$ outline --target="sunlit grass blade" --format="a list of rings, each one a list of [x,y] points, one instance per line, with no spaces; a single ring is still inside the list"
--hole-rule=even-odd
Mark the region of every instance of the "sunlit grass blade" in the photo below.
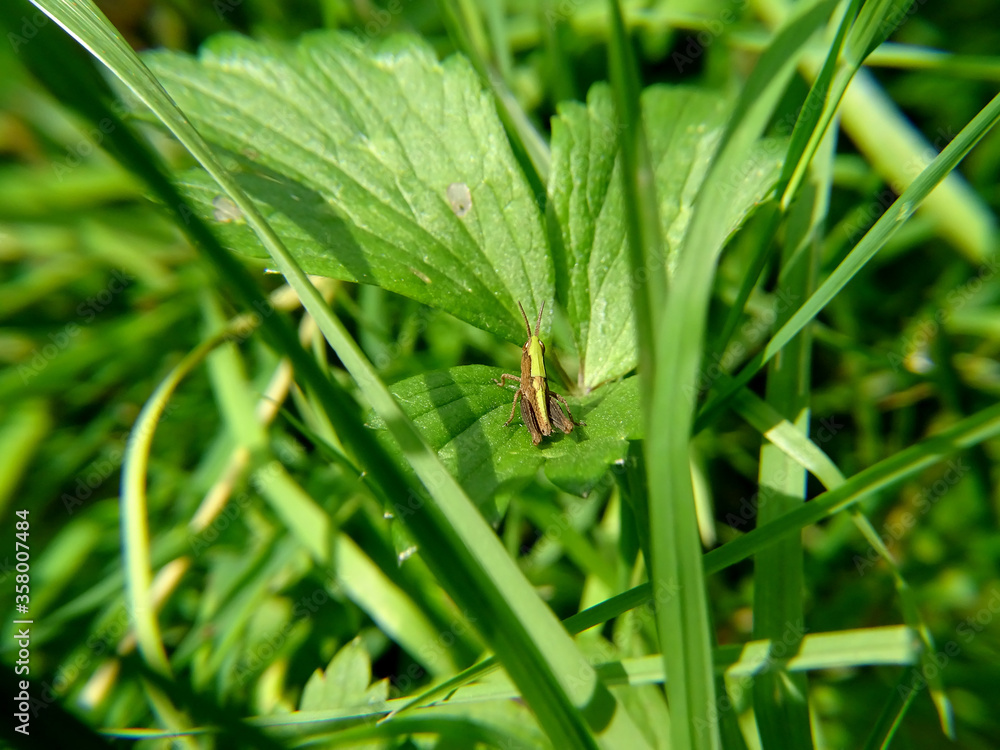
[[[146,494],[146,478],[150,449],[156,426],[179,382],[226,338],[227,332],[223,331],[215,337],[206,340],[182,360],[160,384],[144,405],[131,432],[124,459],[121,496],[122,536],[126,590],[140,652],[153,669],[165,675],[171,672],[152,600],[152,568]]]
[[[913,214],[917,206],[958,164],[1000,120],[1000,95],[996,95],[950,143],[886,211],[855,247],[818,288],[775,333],[762,352],[743,368],[733,381],[700,410],[695,429],[702,428],[717,418],[733,393],[739,388],[745,386],[761,367],[769,361],[843,289]]]
[[[730,566],[748,557],[789,533],[795,533],[805,527],[839,511],[846,509],[877,492],[887,490],[919,472],[960,451],[1000,435],[1000,404],[985,409],[856,474],[834,490],[823,493],[804,505],[707,554],[705,558],[706,569],[713,572]]]
[[[804,554],[801,536],[790,535],[754,556],[754,638],[767,638],[793,646],[806,632],[804,605],[805,583]],[[824,139],[820,157],[809,172],[809,183],[789,210],[788,229],[784,243],[778,293],[798,299],[808,296],[814,287],[819,266],[823,220],[828,210],[834,139]],[[809,685],[803,675],[783,674],[780,669],[768,669],[754,680],[753,692],[754,713],[762,745],[808,747],[812,741],[808,701]],[[767,374],[766,403],[787,419],[790,430],[806,441],[811,419],[812,338],[808,329],[788,343],[780,359],[771,361]],[[765,524],[804,504],[807,483],[805,468],[771,442],[761,447],[758,475],[759,497],[767,500],[757,502],[757,525]]]
[[[942,138],[932,143],[914,126],[885,92],[872,74],[861,68],[845,93],[839,112],[842,128],[889,187],[896,193],[912,179],[917,167],[922,167],[928,163],[927,153],[940,149]],[[960,174],[950,175],[922,206],[922,213],[932,221],[937,231],[972,262],[981,262],[991,255],[997,239],[997,220],[984,200],[969,185]],[[765,22],[778,27],[797,5],[789,0],[761,0],[755,7]],[[815,77],[821,65],[819,56],[807,56],[800,66],[808,77]],[[908,16],[893,13],[883,34],[893,32]],[[863,53],[865,49],[860,48],[851,53]]]
[[[832,3],[811,4],[776,37],[747,82],[699,195],[663,308],[656,307],[661,276],[658,265],[645,266],[657,257],[656,233],[642,230],[648,224],[635,200],[627,200],[634,268],[646,270],[655,283],[647,293],[643,284],[635,285],[640,354],[640,375],[646,378],[647,430],[645,450],[649,485],[650,575],[653,587],[675,592],[657,610],[657,630],[665,664],[671,676],[667,686],[673,743],[679,747],[719,747],[720,740],[716,721],[715,678],[712,666],[712,630],[708,612],[689,463],[692,410],[691,394],[696,393],[706,327],[706,317],[716,265],[728,232],[723,218],[731,185],[760,138],[789,79],[806,39],[827,19]],[[619,14],[615,25],[619,62],[619,116],[626,124],[625,132],[633,130],[639,103],[630,104],[627,76],[633,71],[625,54],[625,37]],[[639,165],[644,152],[622,135],[623,166],[631,149],[634,166],[623,170],[628,198],[641,192]]]

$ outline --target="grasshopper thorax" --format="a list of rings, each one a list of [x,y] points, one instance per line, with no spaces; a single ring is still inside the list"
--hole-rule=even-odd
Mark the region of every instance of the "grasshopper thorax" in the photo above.
[[[528,338],[523,348],[524,355],[530,359],[530,373],[532,377],[546,377],[544,362],[544,345],[539,336],[541,318],[544,308],[544,300],[539,311],[534,333],[532,332],[529,321],[522,305],[518,302],[526,327]]]

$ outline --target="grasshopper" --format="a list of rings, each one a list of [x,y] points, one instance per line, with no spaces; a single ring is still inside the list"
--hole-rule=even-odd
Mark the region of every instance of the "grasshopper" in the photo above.
[[[527,330],[528,338],[523,347],[520,377],[504,373],[495,383],[504,388],[507,379],[516,381],[520,384],[516,392],[509,419],[503,426],[510,426],[519,402],[523,422],[529,430],[533,444],[538,446],[543,436],[551,436],[553,425],[566,434],[570,433],[575,425],[585,426],[586,423],[574,421],[567,403],[563,397],[550,391],[547,384],[544,357],[545,345],[538,337],[544,302],[539,311],[534,333],[532,334],[530,323],[522,305],[518,302]]]

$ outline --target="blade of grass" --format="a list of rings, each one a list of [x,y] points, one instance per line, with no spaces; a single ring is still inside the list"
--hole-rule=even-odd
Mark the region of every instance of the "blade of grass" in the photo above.
[[[801,535],[790,535],[754,556],[753,636],[793,645],[806,631],[803,604],[805,577]],[[825,138],[822,158],[810,173],[810,182],[791,206],[778,292],[794,299],[805,297],[813,290],[819,265],[823,220],[827,212],[835,138]],[[762,744],[767,747],[785,746],[808,747],[813,743],[807,699],[808,683],[804,676],[783,674],[780,669],[768,668],[753,681],[753,710]],[[781,358],[772,361],[768,370],[766,393],[767,403],[783,416],[804,439],[809,432],[812,340],[808,329],[788,343]],[[767,491],[770,502],[758,502],[757,522],[766,524],[805,502],[806,469],[772,442],[761,447],[758,484],[761,498]]]
[[[776,332],[762,352],[752,359],[719,394],[702,408],[695,423],[695,432],[699,431],[716,419],[737,389],[741,388],[835,297],[889,240],[929,194],[1000,120],[1000,93],[991,100],[906,189],[819,287]]]
[[[722,355],[738,323],[750,294],[755,286],[768,258],[771,238],[777,234],[778,224],[797,195],[810,164],[839,107],[844,95],[867,55],[891,25],[883,22],[893,1],[861,4],[860,0],[851,0],[843,14],[833,41],[795,122],[781,174],[775,188],[775,195],[779,197],[780,212],[769,216],[769,225],[760,233],[763,238],[750,272],[744,279],[735,302],[728,313],[726,322],[715,348]]]
[[[772,206],[770,212],[765,218],[766,226],[759,233],[760,241],[749,270],[743,278],[737,297],[729,311],[721,332],[715,344],[715,351],[721,356],[725,351],[743,313],[747,302],[770,256],[774,238],[799,185],[796,175],[802,175],[815,150],[808,150],[810,145],[818,142],[816,135],[824,130],[836,108],[827,101],[838,58],[847,34],[861,4],[861,0],[852,0],[841,17],[835,38],[831,44],[824,64],[808,93],[793,127],[789,145],[775,189],[775,195],[780,198],[777,206]]]
[[[671,718],[669,731],[672,745],[696,750],[721,747],[713,712],[715,702],[710,629],[702,569],[698,561],[701,553],[687,459],[687,434],[683,435],[683,471],[688,488],[678,496],[654,495],[654,484],[665,479],[651,468],[662,460],[662,447],[654,439],[665,432],[656,424],[659,359],[654,346],[666,291],[666,262],[655,187],[654,170],[642,116],[638,72],[618,0],[608,0],[611,23],[609,59],[616,111],[627,235],[633,287],[641,398],[646,418],[647,442],[644,451],[647,461],[650,498],[648,517],[639,516],[640,525],[650,527],[649,574],[653,587],[666,587],[674,593],[656,613],[657,629],[663,664],[673,677],[666,689]]]
[[[689,462],[693,403],[678,395],[696,393],[709,302],[717,260],[727,237],[723,213],[732,176],[743,173],[749,153],[763,132],[791,76],[804,43],[828,17],[834,3],[812,3],[778,35],[749,78],[697,200],[665,306],[657,306],[657,289],[645,295],[643,284],[637,284],[637,315],[640,352],[648,351],[645,363],[640,359],[640,373],[645,372],[647,428],[646,452],[652,556],[649,573],[653,587],[675,592],[657,611],[657,627],[665,665],[672,677],[667,687],[672,716],[671,735],[676,747],[719,748],[711,633]],[[642,204],[627,200],[632,207],[629,234],[636,265],[657,257],[656,233],[641,231],[645,214],[636,213]],[[643,153],[625,138],[637,121],[628,115],[628,90],[619,83],[620,116],[624,122],[622,153],[637,160]],[[633,194],[643,192],[637,168],[622,171]],[[624,28],[618,12],[614,37],[624,47]],[[624,51],[618,51],[621,80],[630,69]],[[637,267],[648,269],[657,285],[662,277],[655,265]]]
[[[939,143],[930,144],[890,99],[867,71],[859,70],[845,94],[840,109],[841,125],[886,183],[899,193],[898,185],[905,185],[913,177],[914,165],[925,165],[928,149],[937,150]],[[942,235],[973,262],[981,262],[993,253],[997,239],[996,218],[985,203],[959,174],[949,177],[928,199],[921,210],[932,219]],[[796,6],[788,0],[755,0],[754,9],[772,27],[778,27]],[[807,55],[800,66],[808,78],[814,78],[820,66],[819,58]],[[893,30],[899,24],[898,20],[890,22],[881,33]]]
[[[891,488],[959,451],[1000,436],[1000,404],[965,419],[893,456],[869,467],[779,519],[761,526],[722,547],[706,553],[703,558],[706,574],[713,574],[746,559],[784,535],[798,532],[807,526],[842,510],[847,509],[877,493]],[[624,612],[648,602],[662,603],[672,594],[666,588],[655,594],[652,584],[644,583],[569,617],[564,623],[571,632],[581,632],[618,616]]]
[[[129,436],[122,467],[121,513],[122,543],[125,567],[126,592],[139,650],[152,669],[163,675],[171,674],[170,668],[152,601],[152,567],[146,496],[146,476],[150,449],[156,425],[176,387],[212,350],[226,340],[230,332],[224,329],[213,337],[207,339],[183,358],[160,383],[144,405]]]
[[[869,735],[863,750],[887,750],[902,720],[917,694],[918,691],[905,689],[910,685],[922,674],[916,667],[903,671],[895,689],[889,692],[885,706]]]
[[[837,488],[823,493],[804,505],[772,521],[721,547],[706,554],[705,565],[710,572],[721,570],[744,559],[789,533],[794,533],[833,514],[845,509],[878,492],[887,490],[927,468],[955,453],[1000,435],[1000,404],[987,408],[968,418],[893,455],[853,476]]]

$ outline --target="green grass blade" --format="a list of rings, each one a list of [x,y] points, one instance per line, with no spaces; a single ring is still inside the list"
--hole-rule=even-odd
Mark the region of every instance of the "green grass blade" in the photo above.
[[[871,731],[864,747],[865,750],[888,750],[895,733],[917,694],[916,690],[906,689],[922,674],[918,669],[914,668],[904,671],[894,690],[890,691],[882,712]]]
[[[794,62],[809,36],[828,16],[831,3],[812,4],[776,38],[751,75],[701,191],[663,309],[646,310],[642,307],[653,303],[637,298],[637,320],[651,313],[651,322],[639,327],[640,353],[655,336],[654,367],[640,361],[640,373],[653,380],[648,384],[646,458],[650,496],[649,500],[652,558],[649,571],[653,587],[677,592],[657,610],[657,628],[667,670],[672,675],[667,687],[672,717],[672,740],[677,747],[718,747],[711,631],[689,465],[689,448],[693,403],[683,395],[696,393],[708,307],[717,260],[726,239],[725,214],[733,176],[742,172],[794,70]],[[633,262],[646,260],[641,254]],[[639,216],[631,224],[639,225]]]
[[[810,297],[773,336],[764,351],[765,360],[769,360],[823,308],[885,244],[931,192],[1000,120],[1000,95],[996,95],[955,138],[907,188],[865,235],[859,243]]]
[[[940,143],[931,143],[920,133],[882,89],[872,74],[865,70],[859,70],[845,95],[840,110],[841,126],[883,179],[897,193],[913,179],[915,165],[927,165],[927,154],[939,149]],[[987,205],[959,174],[948,176],[921,207],[924,215],[929,218],[941,235],[973,262],[979,263],[993,254],[997,239],[997,219]],[[771,27],[778,27],[797,5],[789,0],[758,0],[754,7]],[[804,60],[801,67],[808,77],[815,77],[820,67],[820,58],[811,55]],[[898,15],[890,23],[890,29],[898,27]],[[854,54],[865,51],[859,48]]]
[[[754,636],[793,644],[806,631],[803,601],[805,590],[804,556],[801,536],[789,536],[754,556]],[[822,219],[827,213],[834,140],[830,137],[824,141],[823,158],[810,174],[810,181],[790,210],[778,292],[794,299],[807,297],[814,287],[821,247]],[[803,675],[787,675],[773,667],[753,681],[754,714],[763,746],[808,747],[812,741],[808,703],[808,683]],[[770,363],[767,376],[767,401],[806,442],[810,421],[810,387],[812,379],[812,336],[806,330],[787,345],[781,358]],[[758,482],[759,498],[767,496],[767,502],[757,503],[757,524],[766,524],[805,502],[806,469],[772,442],[761,447]]]
[[[948,145],[886,211],[855,247],[818,288],[774,335],[762,352],[743,368],[730,384],[723,388],[719,394],[700,410],[696,423],[696,431],[716,419],[736,390],[742,387],[830,302],[875,255],[913,214],[916,208],[1000,120],[1000,95],[996,95]]]
[[[214,337],[205,341],[185,357],[160,384],[144,405],[131,432],[123,460],[121,499],[121,520],[126,592],[139,649],[152,669],[168,676],[171,672],[156,616],[152,595],[152,567],[146,496],[146,478],[150,449],[156,426],[177,386],[185,376],[225,339],[228,332],[224,331]]]
[[[853,476],[837,488],[824,493],[802,506],[705,555],[706,569],[712,572],[724,569],[746,558],[788,534],[797,532],[809,525],[847,508],[876,493],[898,485],[902,481],[960,451],[1000,435],[1000,404],[985,409],[918,443],[893,455]]]

